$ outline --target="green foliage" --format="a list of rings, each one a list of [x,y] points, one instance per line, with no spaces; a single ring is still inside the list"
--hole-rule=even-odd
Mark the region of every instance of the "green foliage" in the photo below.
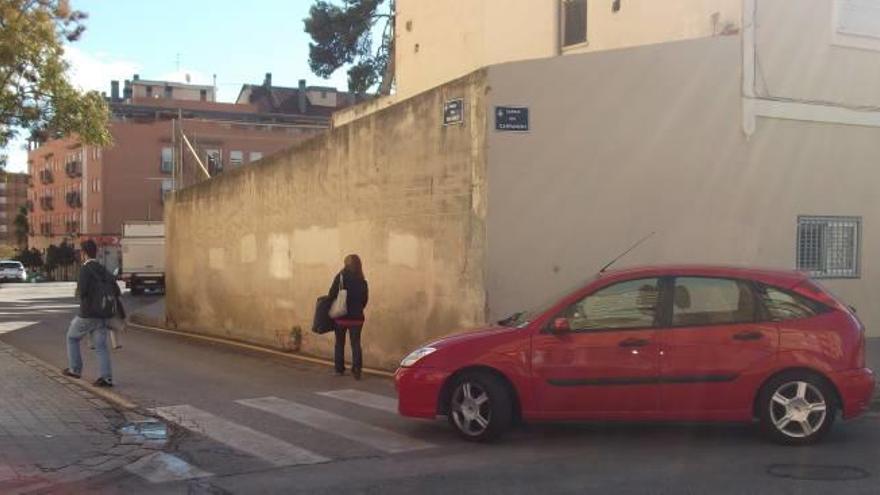
[[[53,272],[57,269],[71,266],[77,262],[76,249],[65,241],[63,241],[59,246],[51,245],[47,248],[45,265],[48,272]]]
[[[340,6],[328,0],[317,0],[310,10],[309,17],[304,20],[305,30],[311,37],[309,62],[313,73],[326,79],[344,65],[351,65],[348,71],[349,90],[358,94],[365,94],[379,82],[378,94],[386,95],[390,93],[394,77],[393,57],[394,49],[394,26],[395,6],[393,0],[388,0],[388,12],[379,12],[384,0],[343,0]],[[374,49],[374,29],[379,23],[383,23],[378,47]]]
[[[83,23],[87,14],[71,9],[68,0],[0,0],[0,146],[5,146],[14,135],[16,127],[29,130],[32,139],[44,140],[55,136],[77,134],[85,143],[104,146],[110,144],[111,138],[108,128],[109,108],[98,92],[81,93],[72,86],[67,77],[68,65],[63,58],[64,44],[76,41],[85,29]]]
[[[24,249],[17,255],[15,259],[23,264],[28,270],[35,270],[40,268],[44,265],[42,254],[35,247],[30,249]]]
[[[21,207],[13,222],[14,224],[14,234],[19,246],[26,246],[29,230],[28,211],[25,207]]]

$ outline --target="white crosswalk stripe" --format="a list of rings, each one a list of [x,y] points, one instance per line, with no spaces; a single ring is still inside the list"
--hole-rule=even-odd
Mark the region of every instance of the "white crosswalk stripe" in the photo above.
[[[318,395],[329,397],[367,407],[395,414],[398,412],[398,403],[396,399],[382,395],[370,393],[352,389],[347,389],[343,390],[337,390],[321,392],[317,392]]]
[[[250,454],[276,466],[289,466],[327,462],[329,459],[310,451],[277,439],[271,436],[219,417],[207,412],[188,405],[154,408],[154,412],[163,418],[190,430],[204,435],[216,441],[243,452]]]
[[[235,401],[240,404],[270,413],[308,426],[315,429],[323,431],[364,444],[387,453],[397,453],[430,448],[434,445],[387,430],[318,409],[275,397],[259,398]]]
[[[138,460],[131,464],[124,466],[126,470],[152,483],[161,483],[173,481],[179,481],[213,476],[213,474],[193,466],[176,456],[162,452],[159,452],[149,455]]]
[[[34,325],[38,324],[40,322],[28,321],[0,321],[0,334],[11,332],[25,328]]]

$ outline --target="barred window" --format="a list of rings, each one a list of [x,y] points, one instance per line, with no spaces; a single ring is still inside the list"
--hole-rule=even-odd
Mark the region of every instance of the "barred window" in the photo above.
[[[818,278],[857,278],[860,274],[860,259],[861,217],[799,216],[798,221],[797,244],[797,269],[809,273],[810,276]]]

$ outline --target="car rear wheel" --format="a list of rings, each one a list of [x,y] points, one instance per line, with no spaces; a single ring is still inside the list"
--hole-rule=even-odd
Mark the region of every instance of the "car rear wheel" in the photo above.
[[[488,373],[475,372],[462,375],[457,381],[450,398],[449,411],[449,421],[462,437],[468,440],[477,442],[494,440],[510,429],[513,421],[513,403],[509,392],[504,382],[500,378]]]
[[[793,372],[779,375],[768,382],[762,390],[760,397],[760,420],[763,431],[772,440],[783,445],[805,445],[817,442],[829,432],[836,416],[836,408],[834,392],[824,379],[809,373]]]

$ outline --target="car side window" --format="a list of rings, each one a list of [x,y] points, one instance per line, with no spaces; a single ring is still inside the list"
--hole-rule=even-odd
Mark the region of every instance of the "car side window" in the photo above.
[[[675,279],[672,297],[672,326],[693,326],[744,323],[756,321],[756,305],[754,296],[749,285],[738,280],[695,277],[679,277]]]
[[[648,328],[655,326],[659,300],[659,279],[652,278],[621,282],[601,289],[566,308],[560,316],[569,320],[570,328],[574,331],[589,331],[594,330]]]
[[[761,299],[767,311],[768,316],[771,321],[781,321],[808,318],[815,316],[821,312],[820,305],[809,300],[809,299],[774,288],[765,286],[760,292]]]

